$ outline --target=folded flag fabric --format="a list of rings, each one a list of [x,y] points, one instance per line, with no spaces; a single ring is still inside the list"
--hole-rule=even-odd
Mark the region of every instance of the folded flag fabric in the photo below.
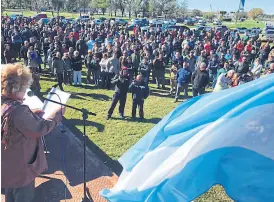
[[[114,189],[101,191],[101,195],[111,202],[184,202],[192,201],[216,184],[221,184],[231,198],[238,202],[274,202],[274,74],[265,77],[234,88],[193,98],[183,103],[167,115],[138,142],[119,159],[124,169]]]

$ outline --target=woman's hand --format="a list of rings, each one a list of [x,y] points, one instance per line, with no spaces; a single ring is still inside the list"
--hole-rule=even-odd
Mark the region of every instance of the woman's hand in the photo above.
[[[43,117],[44,113],[45,112],[41,109],[32,109],[31,111],[35,114],[39,116],[39,117]]]

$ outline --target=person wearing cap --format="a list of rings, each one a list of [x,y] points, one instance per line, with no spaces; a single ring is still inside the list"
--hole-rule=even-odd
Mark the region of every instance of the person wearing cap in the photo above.
[[[123,67],[121,71],[120,70],[120,75],[115,75],[115,76],[111,82],[111,83],[115,85],[115,92],[113,96],[111,105],[108,111],[107,118],[106,118],[107,120],[110,119],[116,106],[119,100],[120,104],[119,109],[119,114],[121,119],[124,119],[124,110],[126,102],[128,90],[129,88],[129,80],[128,71],[127,67]]]

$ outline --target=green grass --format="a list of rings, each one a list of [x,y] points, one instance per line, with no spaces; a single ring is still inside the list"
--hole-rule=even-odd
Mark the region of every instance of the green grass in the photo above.
[[[115,110],[112,119],[106,121],[107,112],[111,102],[111,98],[113,94],[113,90],[98,89],[91,85],[82,87],[66,86],[64,87],[65,91],[70,92],[72,95],[67,104],[77,107],[84,108],[91,112],[95,112],[98,116],[89,116],[86,129],[88,138],[92,141],[111,158],[116,160],[149,131],[164,116],[177,106],[180,103],[174,103],[174,98],[168,95],[168,90],[158,90],[154,84],[150,86],[151,94],[145,102],[144,108],[145,116],[145,121],[132,121],[130,117],[131,115],[131,107],[132,103],[131,94],[128,94],[125,112],[126,120],[120,120],[118,114],[118,104]],[[217,185],[213,187],[207,192],[194,201],[197,202],[210,202],[214,201],[227,202],[231,201],[226,194],[222,187]],[[83,128],[81,120],[81,114],[70,109],[66,109],[65,119],[66,118],[65,124],[74,132],[82,132]],[[52,87],[57,82],[52,78],[43,76],[41,79],[42,94],[45,95]],[[189,90],[189,95],[192,96],[192,94]],[[83,76],[83,81],[85,81],[85,76]],[[166,80],[168,75],[166,73]]]

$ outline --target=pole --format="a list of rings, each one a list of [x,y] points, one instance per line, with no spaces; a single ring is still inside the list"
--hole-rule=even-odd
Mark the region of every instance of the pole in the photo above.
[[[81,111],[82,112],[83,124],[84,129],[83,130],[83,148],[84,146],[83,155],[83,197],[81,202],[88,202],[90,201],[87,196],[86,180],[86,137],[87,139],[86,132],[86,121],[88,117],[88,114],[95,116],[97,115],[95,113],[89,112],[85,109],[84,108],[80,109],[69,105],[63,104],[63,103],[48,99],[49,98],[43,98],[44,100],[58,104],[62,106],[64,106],[73,109],[77,111]],[[52,92],[51,94],[55,94],[58,95],[58,94]]]
[[[83,156],[83,178],[84,182],[83,191],[83,195],[82,202],[86,202],[90,200],[87,198],[86,189],[87,191],[86,186],[86,120],[88,117],[87,112],[83,107],[82,111],[83,125],[84,125],[83,138],[84,155]]]

